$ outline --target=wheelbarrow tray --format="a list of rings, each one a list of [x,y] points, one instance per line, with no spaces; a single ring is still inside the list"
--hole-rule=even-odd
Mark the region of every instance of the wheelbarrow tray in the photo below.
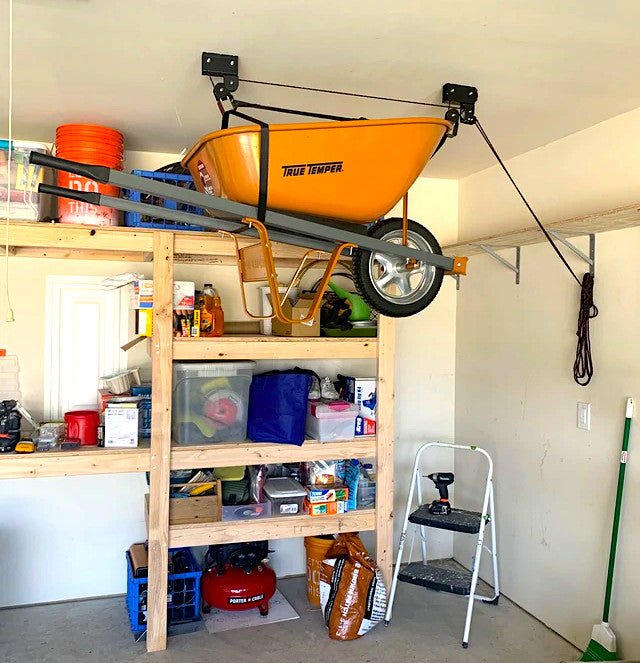
[[[448,121],[438,118],[409,118],[269,125],[268,208],[299,214],[338,219],[358,224],[371,223],[386,214],[404,195],[422,171],[451,125]],[[250,125],[213,132],[202,137],[183,159],[182,164],[190,170],[199,191],[254,206],[258,204],[260,173],[260,126]]]

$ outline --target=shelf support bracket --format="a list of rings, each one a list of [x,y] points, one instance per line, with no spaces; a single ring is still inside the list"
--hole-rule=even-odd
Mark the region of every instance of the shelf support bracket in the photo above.
[[[573,252],[578,257],[589,265],[589,272],[593,277],[595,274],[595,234],[589,234],[589,255],[587,255],[566,238],[562,236],[562,231],[552,230],[548,230],[549,234]]]
[[[477,244],[471,244],[471,246],[476,246],[482,249],[486,253],[515,273],[515,283],[520,284],[520,246],[512,247],[498,247],[501,248],[515,248],[516,252],[516,258],[515,263],[512,263],[496,253],[489,245],[479,243]]]

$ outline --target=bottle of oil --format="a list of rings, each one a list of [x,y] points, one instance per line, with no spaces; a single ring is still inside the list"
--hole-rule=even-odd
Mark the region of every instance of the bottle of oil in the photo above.
[[[222,336],[224,332],[224,314],[221,303],[221,299],[213,287],[211,283],[205,283],[202,295],[199,300],[200,304],[200,335],[204,337],[213,337]]]

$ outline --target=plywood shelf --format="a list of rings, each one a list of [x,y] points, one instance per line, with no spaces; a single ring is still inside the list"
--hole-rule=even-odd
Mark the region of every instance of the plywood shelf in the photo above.
[[[376,436],[366,436],[351,440],[322,443],[316,440],[306,440],[302,446],[267,443],[254,443],[247,441],[191,446],[172,446],[170,458],[170,470],[272,463],[300,462],[341,458],[373,458],[376,454]],[[151,459],[149,447],[147,443],[135,449],[108,449],[93,447],[80,448],[72,451],[55,450],[30,454],[17,454],[13,453],[0,455],[0,479],[32,478],[138,472],[149,471]]]
[[[373,458],[376,454],[376,436],[366,436],[345,441],[325,442],[306,440],[302,446],[283,444],[243,442],[192,446],[173,446],[171,453],[171,469],[189,469],[207,467],[218,467],[272,463],[301,462],[342,458]]]
[[[633,227],[640,225],[640,203],[633,205],[584,216],[544,224],[546,229],[561,233],[567,238]],[[534,227],[529,227],[523,229],[484,237],[443,247],[443,253],[450,256],[457,255],[469,256],[482,253],[481,244],[497,249],[529,245],[547,241],[540,228]]]
[[[291,538],[346,532],[370,531],[376,528],[375,509],[352,511],[346,514],[333,516],[310,516],[302,515],[287,517],[276,517],[253,520],[177,525],[169,527],[169,547],[194,546],[253,541],[257,540]]]
[[[173,339],[173,360],[182,360],[252,359],[257,360],[274,359],[355,358],[377,358],[377,338],[327,338],[323,337],[293,338],[255,335],[257,336],[224,336],[217,338]]]
[[[109,449],[94,447],[81,447],[75,450],[66,451],[56,450],[26,454],[9,453],[0,455],[0,479],[21,478],[35,478],[61,476],[90,475],[112,473],[142,472],[149,470],[150,453],[149,448],[140,447],[131,449]]]
[[[79,225],[26,222],[9,222],[9,251],[12,256],[34,258],[81,259],[142,262],[153,260],[153,232],[159,232],[152,229],[121,227],[96,227]],[[182,263],[236,265],[236,258],[233,240],[223,237],[214,232],[162,231],[174,234],[174,262]],[[297,265],[306,249],[274,243],[272,247],[277,264],[284,267]],[[253,243],[251,239],[238,238],[241,246]]]

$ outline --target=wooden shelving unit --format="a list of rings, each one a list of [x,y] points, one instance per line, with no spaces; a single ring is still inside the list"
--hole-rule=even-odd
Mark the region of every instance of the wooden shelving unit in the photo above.
[[[376,531],[376,559],[388,583],[391,579],[393,490],[394,320],[379,317],[378,339],[282,338],[255,336],[225,336],[218,339],[174,339],[172,335],[172,287],[174,262],[200,262],[208,264],[236,264],[232,242],[213,233],[194,233],[124,228],[98,228],[10,222],[9,227],[9,254],[16,257],[129,261],[154,261],[154,335],[151,341],[153,384],[152,435],[150,445],[132,449],[82,449],[67,452],[55,451],[26,455],[8,454],[0,457],[0,479],[26,478],[148,471],[151,475],[148,522],[149,568],[147,650],[165,650],[167,635],[167,553],[169,546],[188,546],[355,531]],[[321,443],[310,439],[301,446],[253,443],[245,441],[213,445],[171,446],[172,361],[176,360],[272,359],[296,360],[329,359],[364,358],[377,360],[377,435],[341,442]],[[169,470],[262,463],[294,462],[352,457],[377,459],[377,508],[336,516],[314,517],[304,516],[169,526]],[[299,260],[304,250],[276,244],[272,246],[278,265],[287,266]]]

